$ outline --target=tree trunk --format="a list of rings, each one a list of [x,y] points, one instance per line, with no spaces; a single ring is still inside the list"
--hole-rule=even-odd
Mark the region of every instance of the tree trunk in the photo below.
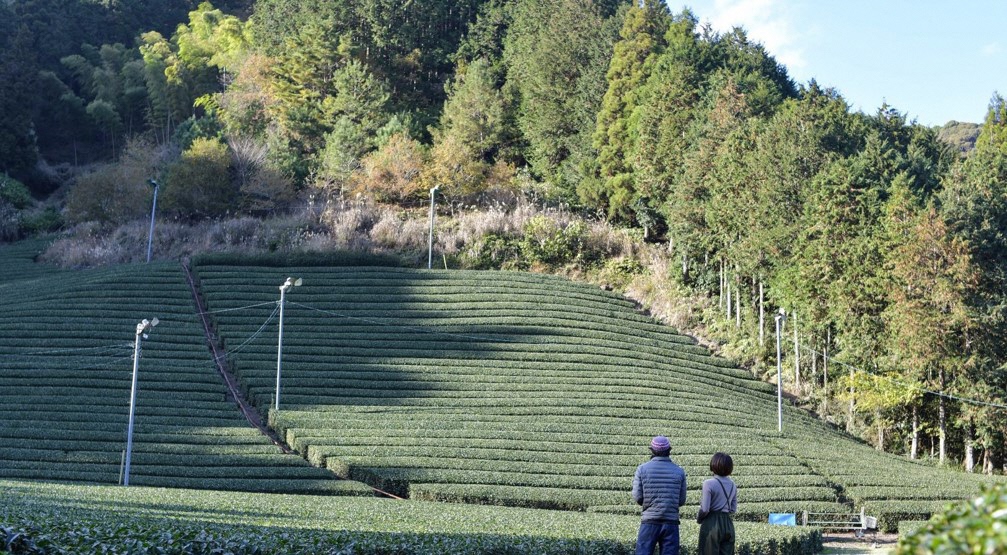
[[[850,374],[850,378],[851,382],[849,390],[850,398],[848,410],[848,417],[846,431],[852,433],[855,407],[855,390],[853,386],[854,372],[851,367]]]
[[[794,359],[795,381],[795,389],[799,389],[801,384],[800,375],[800,354],[797,321],[797,312],[793,310],[792,315],[794,338]]]
[[[758,301],[759,305],[759,342],[760,346],[764,346],[765,342],[764,323],[764,285],[761,278],[758,285],[759,291],[759,297]]]
[[[726,303],[726,315],[728,319],[731,317],[732,309],[732,301],[731,282],[725,271],[725,281]]]
[[[966,427],[965,448],[965,459],[964,463],[966,472],[971,473],[974,471],[975,462],[974,457],[974,427],[971,423]]]
[[[1004,466],[1002,458],[1002,451],[997,449],[995,445],[994,445],[989,448],[989,450],[991,473],[995,470],[999,470],[1002,474],[1004,470]]]
[[[720,263],[720,269],[719,292],[719,308],[724,309],[725,299],[724,295],[725,291],[725,279],[724,266],[724,262],[721,258]]]
[[[918,407],[914,404],[912,408],[912,434],[910,454],[910,459],[914,460],[918,458],[919,435],[919,422]]]
[[[878,443],[876,449],[879,451],[884,451],[884,443],[885,431],[884,426],[880,417],[880,413],[876,413],[876,422],[878,429],[878,437],[877,435]]]
[[[991,458],[989,454],[990,449],[988,448],[984,450],[983,459],[983,470],[984,474],[992,474],[993,467]]]
[[[823,364],[823,399],[824,399],[823,403],[824,409],[823,414],[827,414],[828,410],[829,389],[828,386],[828,351],[831,338],[831,330],[827,328],[827,336],[825,344],[823,348],[822,362]]]
[[[742,286],[742,281],[739,277],[736,282],[735,301],[736,329],[741,327],[741,304],[740,293]]]
[[[811,370],[812,384],[817,383],[817,354],[816,350],[817,346],[812,337],[810,345],[811,366]]]
[[[946,462],[946,414],[945,399],[943,396],[945,388],[945,375],[943,367],[939,373],[940,391],[941,395],[939,398],[939,460],[942,465]]]

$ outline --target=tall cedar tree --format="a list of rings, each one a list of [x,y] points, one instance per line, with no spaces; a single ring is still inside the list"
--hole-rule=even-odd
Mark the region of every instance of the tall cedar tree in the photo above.
[[[963,164],[949,175],[939,196],[943,214],[953,235],[966,243],[978,275],[978,282],[969,295],[969,301],[975,313],[975,332],[969,339],[970,354],[973,362],[969,373],[956,380],[968,387],[968,391],[984,400],[1002,404],[1007,384],[1004,368],[1007,363],[1007,354],[1002,339],[1007,332],[1007,238],[1002,231],[1007,228],[1007,105],[1001,96],[995,95],[991,101],[983,128],[976,142],[976,147]],[[980,438],[985,444],[1001,446],[991,453],[987,452],[986,469],[1000,464],[1004,456],[1002,447],[1004,410],[969,408],[972,422],[981,423]]]
[[[883,384],[895,389],[908,388],[908,395],[899,400],[903,406],[908,406],[916,424],[921,403],[920,389],[941,389],[941,376],[951,374],[966,366],[968,350],[967,346],[972,320],[968,304],[968,294],[975,287],[978,277],[969,257],[967,246],[962,239],[953,237],[934,206],[920,206],[909,186],[908,174],[903,173],[893,181],[890,200],[886,212],[886,230],[889,247],[886,254],[885,270],[889,278],[889,301],[883,314],[887,331],[887,349],[890,358],[889,369],[896,377],[896,381]],[[912,441],[917,446],[919,425],[914,425]]]
[[[637,131],[633,126],[632,118],[634,111],[642,102],[641,95],[654,64],[664,47],[664,36],[671,21],[669,9],[663,1],[646,0],[631,7],[626,14],[620,34],[621,40],[616,43],[607,74],[608,89],[602,101],[593,138],[593,146],[597,152],[598,180],[584,180],[582,184],[597,184],[597,190],[589,187],[580,187],[578,191],[582,201],[605,210],[611,220],[632,221],[633,215],[630,209],[637,197],[632,165],[629,157]]]
[[[520,0],[513,5],[512,21],[505,44],[504,58],[508,68],[507,85],[513,88],[519,103],[517,124],[527,142],[526,157],[535,173],[553,184],[567,197],[572,197],[582,176],[582,169],[594,160],[591,137],[602,97],[606,87],[605,74],[616,36],[613,25],[608,23],[595,3],[590,0]]]
[[[684,12],[670,24],[664,39],[667,47],[655,62],[644,91],[641,95],[642,103],[634,110],[633,117],[636,130],[636,139],[629,154],[634,175],[634,184],[639,195],[658,205],[671,194],[671,185],[676,182],[683,167],[683,158],[689,146],[687,132],[696,114],[696,107],[701,97],[706,68],[703,64],[704,52],[709,50],[709,44],[698,39],[695,29],[698,20],[689,12]]]
[[[8,42],[5,48],[0,49],[0,171],[19,177],[25,176],[35,165],[37,158],[37,151],[32,120],[32,113],[34,105],[34,92],[38,71],[35,54],[36,50],[29,27],[21,26],[9,37],[5,37]]]

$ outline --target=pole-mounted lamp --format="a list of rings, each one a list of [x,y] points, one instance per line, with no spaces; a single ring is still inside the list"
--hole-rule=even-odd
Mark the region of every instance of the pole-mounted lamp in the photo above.
[[[135,414],[135,410],[138,376],[138,368],[141,350],[141,340],[148,338],[148,334],[154,327],[158,325],[159,321],[156,317],[151,320],[144,319],[136,327],[136,335],[133,359],[133,367],[130,404],[127,437],[127,443],[124,464],[123,485],[128,487],[129,483]]]
[[[159,187],[159,183],[153,179],[149,179],[148,183],[153,189],[153,200],[149,230],[147,257],[146,262],[149,263],[152,257],[152,244],[155,222],[155,216]]]
[[[275,410],[279,412],[280,406],[281,376],[283,331],[285,296],[292,287],[299,287],[303,283],[301,278],[288,277],[284,283],[279,288],[280,293],[279,308],[278,340],[277,359],[276,389],[275,394]]]

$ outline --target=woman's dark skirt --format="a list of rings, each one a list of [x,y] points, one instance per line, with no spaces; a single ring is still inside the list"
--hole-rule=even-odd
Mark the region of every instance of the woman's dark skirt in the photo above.
[[[729,513],[719,512],[713,512],[703,520],[700,530],[698,551],[699,555],[733,555],[735,551],[735,532],[733,522]]]

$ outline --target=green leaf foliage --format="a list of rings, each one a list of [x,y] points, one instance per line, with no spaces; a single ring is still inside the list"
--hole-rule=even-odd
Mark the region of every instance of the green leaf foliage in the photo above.
[[[183,152],[180,160],[169,166],[164,190],[162,194],[163,208],[166,212],[181,216],[198,218],[220,216],[236,208],[237,188],[232,181],[229,171],[231,160],[227,145],[216,139],[196,138],[188,150]]]
[[[968,502],[948,506],[929,521],[901,540],[897,552],[905,555],[926,554],[961,553],[977,554],[993,553],[1007,543],[1007,492],[1003,483],[986,489],[977,497]]]
[[[133,487],[128,488],[56,485],[0,480],[5,502],[0,509],[0,542],[11,554],[40,555],[88,552],[117,552],[127,545],[132,553],[169,553],[173,555],[228,553],[239,555],[346,553],[373,555],[388,553],[439,554],[497,553],[518,555],[522,553],[600,555],[633,553],[638,517],[448,504],[416,501],[204,492]],[[738,522],[738,552],[777,555],[795,555],[820,550],[821,536],[817,529],[804,530]],[[698,540],[698,525],[685,522],[682,527],[683,554],[693,553],[692,547]]]
[[[533,170],[570,197],[581,176],[582,166],[591,162],[594,156],[591,137],[603,94],[606,88],[605,74],[617,34],[615,29],[616,21],[607,22],[591,0],[522,0],[513,4],[512,20],[505,43],[504,58],[507,68],[507,79],[519,100],[517,124],[528,144],[525,155]]]

